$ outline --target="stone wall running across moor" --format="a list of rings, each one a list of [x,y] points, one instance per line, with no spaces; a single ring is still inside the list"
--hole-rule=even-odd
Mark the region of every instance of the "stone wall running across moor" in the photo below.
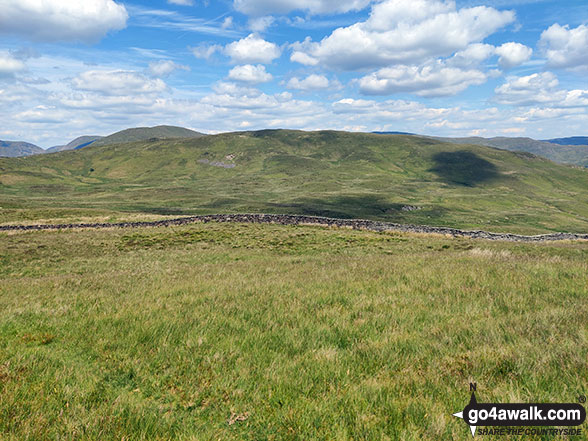
[[[541,242],[563,240],[588,240],[588,234],[560,233],[555,233],[531,236],[503,233],[495,233],[479,230],[462,230],[445,227],[436,227],[417,225],[408,225],[360,219],[339,219],[315,216],[297,215],[263,214],[210,214],[155,221],[111,223],[54,224],[22,225],[8,225],[0,226],[0,231],[54,230],[94,228],[135,228],[184,225],[197,222],[225,222],[290,225],[315,225],[356,229],[380,232],[391,231],[431,234],[437,234],[478,239],[527,242]]]

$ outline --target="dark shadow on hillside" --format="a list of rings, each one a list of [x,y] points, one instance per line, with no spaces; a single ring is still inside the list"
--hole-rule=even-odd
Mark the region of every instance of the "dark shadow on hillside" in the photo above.
[[[473,187],[481,183],[495,179],[499,176],[496,166],[488,161],[469,151],[463,150],[452,152],[442,152],[435,155],[431,158],[435,161],[435,166],[428,170],[437,174],[446,183]]]
[[[298,214],[346,219],[357,218],[379,220],[393,222],[403,222],[409,219],[414,219],[415,215],[421,217],[439,218],[442,214],[443,210],[439,208],[431,209],[420,209],[416,211],[408,211],[406,205],[388,202],[384,197],[377,195],[354,195],[352,196],[338,196],[330,198],[300,198],[291,203],[273,204],[268,204],[268,211],[277,213]]]

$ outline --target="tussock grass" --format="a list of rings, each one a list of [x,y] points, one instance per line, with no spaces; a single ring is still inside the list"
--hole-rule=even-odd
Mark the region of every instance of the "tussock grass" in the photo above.
[[[514,244],[310,227],[240,224],[197,224],[180,227],[101,231],[52,231],[3,234],[0,239],[0,439],[7,440],[415,440],[470,439],[468,428],[451,414],[462,409],[469,399],[468,382],[477,381],[480,401],[572,401],[586,391],[588,346],[588,243]]]

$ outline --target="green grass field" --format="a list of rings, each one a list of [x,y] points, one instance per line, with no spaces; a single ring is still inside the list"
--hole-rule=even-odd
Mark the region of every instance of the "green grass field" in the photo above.
[[[463,409],[469,398],[469,382],[477,381],[480,402],[572,402],[588,392],[588,283],[588,243],[517,244],[313,227],[231,224],[197,224],[183,227],[123,230],[17,232],[0,234],[0,440],[449,440],[472,439],[466,424],[450,415]]]
[[[335,132],[308,132],[276,130],[223,134],[198,138],[140,142],[116,145],[86,147],[81,150],[21,158],[0,158],[0,223],[41,222],[72,222],[90,219],[119,220],[136,216],[160,216],[219,213],[273,213],[318,215],[341,218],[363,218],[386,221],[527,234],[536,234],[556,231],[588,233],[588,170],[561,165],[526,153],[517,153],[486,147],[449,144],[419,137]],[[215,166],[210,162],[234,165],[231,169]]]

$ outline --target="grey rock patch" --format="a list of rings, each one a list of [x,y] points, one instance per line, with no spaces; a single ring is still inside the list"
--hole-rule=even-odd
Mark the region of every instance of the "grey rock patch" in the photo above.
[[[199,163],[213,166],[230,169],[235,168],[236,165],[234,164],[225,163],[220,161],[212,161],[205,159],[201,159],[197,161]]]

